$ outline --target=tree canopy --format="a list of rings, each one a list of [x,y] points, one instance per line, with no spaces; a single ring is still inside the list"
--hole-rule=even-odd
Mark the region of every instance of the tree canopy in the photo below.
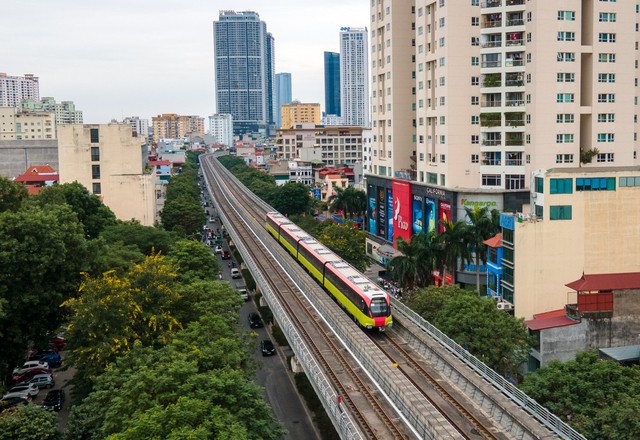
[[[632,440],[640,438],[640,366],[623,366],[613,361],[599,359],[597,351],[591,350],[578,353],[575,360],[564,362],[556,361],[527,375],[520,387],[531,397],[590,439]]]
[[[21,405],[0,414],[0,440],[56,440],[58,437],[56,414],[33,404],[28,405]]]
[[[0,177],[0,212],[10,210],[14,211],[20,208],[22,203],[28,196],[28,192],[26,186],[20,183],[14,182],[4,177]]]
[[[344,225],[339,225],[330,221],[319,233],[316,238],[325,245],[358,270],[363,271],[369,266],[369,259],[365,252],[365,240],[366,234],[362,231],[356,228],[351,222]]]

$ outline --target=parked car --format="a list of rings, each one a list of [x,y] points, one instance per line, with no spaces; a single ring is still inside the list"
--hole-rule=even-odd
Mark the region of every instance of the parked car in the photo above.
[[[62,360],[61,356],[57,353],[46,353],[48,354],[43,354],[40,360],[45,362],[48,363],[49,367],[52,368],[57,368],[61,366],[62,364]]]
[[[211,216],[209,219],[210,224],[211,223],[215,223],[216,219],[215,221],[215,217]]]
[[[240,278],[241,276],[240,270],[237,268],[232,268],[231,271],[231,277],[234,279]]]
[[[248,301],[250,299],[249,296],[247,289],[243,287],[244,288],[238,288],[240,295],[240,296],[244,301]]]
[[[52,337],[49,340],[49,346],[59,351],[64,350],[64,349],[66,345],[66,339],[63,337],[59,335]]]
[[[10,390],[9,388],[8,394],[19,392],[20,393],[27,394],[32,397],[33,397],[37,396],[39,392],[39,388],[34,384],[26,384],[24,385],[19,385],[13,386]]]
[[[15,397],[11,398],[3,399],[0,400],[0,412],[4,411],[5,410],[16,406],[22,404],[27,404],[30,402],[30,398],[28,396],[24,396],[22,397]]]
[[[214,249],[214,253],[217,254],[221,254],[222,252],[222,247],[220,245],[216,245]]]
[[[261,318],[258,314],[254,312],[249,314],[248,319],[249,324],[250,328],[260,328],[264,326],[263,322]]]
[[[31,369],[36,368],[49,368],[49,364],[47,362],[39,360],[29,360],[24,363],[21,367],[18,367],[13,370],[13,374],[21,374]]]
[[[26,382],[17,385],[29,384],[33,384],[40,388],[53,388],[55,385],[55,377],[51,374],[36,374]]]
[[[51,375],[52,371],[48,369],[42,368],[32,368],[20,374],[16,374],[12,375],[11,382],[17,385],[17,384],[30,381],[34,376],[41,374],[46,374]]]
[[[231,255],[229,251],[225,250],[223,250],[221,256],[223,260],[227,260],[231,258]]]
[[[21,391],[19,392],[11,392],[7,393],[2,396],[2,399],[9,399],[18,397],[20,398],[24,398],[31,399],[31,397],[28,393],[28,392]]]
[[[60,411],[64,403],[65,399],[65,391],[61,389],[54,390],[50,390],[47,394],[41,406],[46,409],[56,411]]]
[[[261,341],[261,347],[262,355],[265,356],[270,356],[276,354],[276,350],[273,343],[268,339],[266,339]]]
[[[29,356],[29,360],[41,360],[42,357],[48,354],[57,354],[58,350],[54,348],[50,348],[41,350],[33,351],[32,351]]]

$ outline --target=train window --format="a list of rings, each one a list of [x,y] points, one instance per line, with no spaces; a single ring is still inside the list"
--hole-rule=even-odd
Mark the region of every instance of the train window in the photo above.
[[[389,316],[389,308],[384,298],[376,298],[372,299],[370,308],[372,317],[385,316]]]

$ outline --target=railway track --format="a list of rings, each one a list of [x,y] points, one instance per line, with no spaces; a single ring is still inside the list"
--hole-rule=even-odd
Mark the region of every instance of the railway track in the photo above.
[[[330,336],[330,330],[324,327],[316,312],[298,293],[298,289],[285,274],[281,266],[272,255],[261,243],[257,242],[250,228],[235,228],[238,234],[244,242],[253,260],[262,272],[268,274],[272,290],[308,346],[336,387],[336,391],[349,414],[354,417],[365,439],[404,439],[413,437],[397,416],[380,397],[373,386],[365,382],[360,368],[351,357],[346,355],[338,342]],[[237,190],[228,185],[224,188],[218,179],[211,188],[219,206],[224,209],[230,222],[238,224],[252,220],[257,221],[263,226],[266,209],[261,207],[241,190]],[[248,210],[247,216],[232,207],[229,201],[232,197],[243,201],[242,205]],[[226,200],[227,206],[220,206]]]

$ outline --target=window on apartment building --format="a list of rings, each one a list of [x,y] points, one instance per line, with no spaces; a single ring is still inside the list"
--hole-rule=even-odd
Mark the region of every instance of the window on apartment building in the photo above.
[[[614,162],[614,153],[598,153],[596,157],[596,162],[601,163],[610,162],[608,163]]]
[[[474,26],[478,26],[480,25],[480,21],[479,17],[471,17],[471,25]]]
[[[556,206],[550,206],[549,219],[552,220],[572,220],[572,205],[558,205]]]
[[[557,19],[560,21],[575,21],[575,11],[568,11],[560,10],[557,15]]]
[[[556,163],[573,163],[573,154],[556,154]]]
[[[557,61],[560,62],[575,62],[575,53],[573,52],[558,52],[557,55]]]
[[[100,179],[100,165],[93,165],[91,166],[92,172],[92,179]]]
[[[544,191],[544,178],[540,177],[535,177],[534,180],[534,189],[536,193],[543,193]]]
[[[565,113],[563,114],[557,114],[556,117],[556,122],[559,123],[573,123],[574,121],[574,114],[569,113]]]
[[[479,84],[479,77],[477,76],[472,76],[471,79],[471,85],[474,86],[478,86]]]
[[[557,134],[556,137],[556,143],[573,143],[574,141],[574,135],[572,134]]]
[[[438,41],[438,44],[440,48],[444,47],[445,45],[445,37],[440,37]]]
[[[622,187],[636,187],[640,186],[640,177],[620,177],[619,180],[619,186]]]
[[[471,45],[474,46],[479,46],[479,37],[471,37]]]
[[[599,13],[599,22],[616,22],[616,13],[610,12],[603,12]]]
[[[480,121],[480,119],[478,115],[472,115],[471,118],[471,124],[474,125],[479,125]]]
[[[100,161],[100,151],[99,147],[91,147],[90,151],[91,157],[91,161]]]
[[[481,178],[481,184],[484,186],[500,186],[501,184],[501,175],[497,174],[483,174]]]
[[[604,178],[592,177],[590,178],[576,178],[576,184],[575,191],[615,191],[615,177]]]
[[[439,119],[439,125],[445,125],[446,119],[446,117],[444,116],[440,116]]]
[[[438,176],[437,173],[431,173],[427,172],[427,183],[433,184],[437,184],[438,180],[437,181]]]
[[[532,41],[532,34],[531,32],[527,32],[526,35],[526,42],[529,43]]]
[[[527,22],[531,22],[532,20],[532,12],[527,12],[526,17]]]
[[[616,34],[614,33],[599,33],[598,36],[598,40],[599,42],[610,43],[615,43],[616,39]]]
[[[99,129],[97,128],[91,128],[90,131],[90,142],[93,143],[99,143]]]
[[[602,94],[598,94],[598,102],[601,103],[615,103],[615,94],[609,93],[600,93]]]
[[[444,174],[440,174],[440,185],[442,186],[446,186],[446,175]]]
[[[439,104],[440,106],[444,106],[445,104],[445,96],[441,96],[440,98],[439,96]]]
[[[613,113],[599,113],[597,116],[597,122],[601,123],[614,122],[615,122],[615,114]]]
[[[439,138],[439,143],[441,144],[445,144],[446,142],[446,136],[444,135],[440,135]]]
[[[574,101],[574,94],[572,93],[558,93],[556,96],[556,102],[559,103],[573,103]]]
[[[444,57],[440,57],[439,60],[439,65],[440,67],[445,66],[445,59]]]
[[[602,143],[607,143],[614,142],[615,140],[615,134],[613,133],[598,133],[597,136],[597,142]]]
[[[472,96],[471,99],[471,104],[474,105],[479,105],[479,97],[477,96]]]
[[[557,41],[567,41],[571,42],[575,41],[575,32],[563,31],[558,31],[557,34]]]
[[[92,184],[92,193],[95,195],[100,195],[101,193],[101,183],[97,182]]]
[[[531,144],[531,136],[530,134],[526,134],[525,136],[525,140],[526,144]]]
[[[525,97],[525,103],[527,104],[531,104],[531,94],[526,94]]]
[[[471,6],[479,6],[479,0],[471,0]]]
[[[471,163],[479,163],[479,154],[471,154]]]
[[[525,118],[525,122],[526,124],[530,124],[531,122],[531,114],[526,114]]]
[[[445,78],[446,77],[442,76],[440,77],[439,78],[439,86],[444,86],[445,84]]]
[[[438,26],[441,28],[445,26],[445,17],[441,17],[440,19],[439,17]]]
[[[479,144],[479,135],[471,135],[471,144]]]
[[[616,77],[615,73],[599,73],[598,76],[598,82],[603,83],[615,83],[615,79]]]
[[[479,59],[481,58],[474,56],[472,56],[471,59],[471,65],[474,66],[478,66],[479,64]]]
[[[573,178],[550,178],[550,194],[569,194],[573,193]]]
[[[616,61],[616,54],[614,53],[599,53],[598,56],[598,62],[605,63],[615,63]]]

